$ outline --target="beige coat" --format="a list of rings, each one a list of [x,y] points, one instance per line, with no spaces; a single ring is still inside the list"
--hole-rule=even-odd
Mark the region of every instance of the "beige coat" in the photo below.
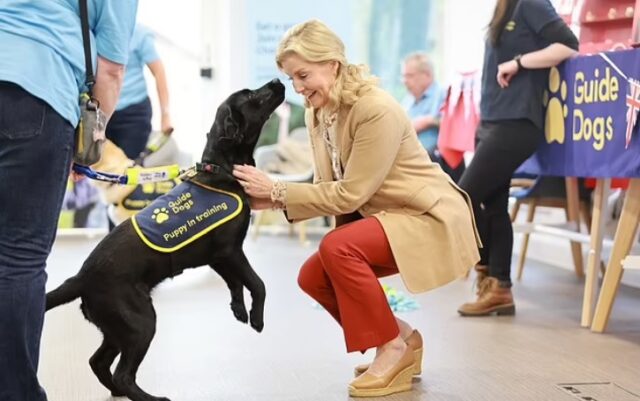
[[[344,174],[343,180],[334,182],[330,157],[323,139],[322,129],[311,110],[307,110],[306,123],[309,130],[315,165],[315,184],[288,183],[286,195],[287,216],[294,221],[325,215],[340,216],[356,211],[365,217],[374,216],[380,221],[389,240],[393,254],[406,287],[413,293],[426,291],[443,285],[465,274],[479,259],[478,247],[480,243],[468,195],[453,183],[437,164],[431,162],[420,142],[405,111],[388,93],[376,88],[365,94],[352,106],[342,106],[335,125],[338,150]]]

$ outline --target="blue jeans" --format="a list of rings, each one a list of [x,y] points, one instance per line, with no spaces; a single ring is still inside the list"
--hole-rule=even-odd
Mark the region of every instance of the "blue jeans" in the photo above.
[[[128,158],[135,160],[145,148],[152,129],[151,118],[152,120],[152,106],[148,97],[140,103],[131,105],[123,109],[114,112],[109,121],[106,130],[106,137],[109,139],[124,151]]]
[[[47,397],[37,378],[40,342],[45,310],[46,261],[55,237],[59,215],[70,167],[73,145],[74,128],[48,105],[16,85],[0,81],[0,401],[45,401]]]

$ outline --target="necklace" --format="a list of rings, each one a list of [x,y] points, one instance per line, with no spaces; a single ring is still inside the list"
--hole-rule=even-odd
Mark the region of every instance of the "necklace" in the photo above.
[[[329,154],[331,159],[332,169],[335,180],[343,180],[343,174],[337,147],[335,135],[335,129],[334,124],[337,118],[337,113],[334,113],[329,116],[323,119],[323,138]]]

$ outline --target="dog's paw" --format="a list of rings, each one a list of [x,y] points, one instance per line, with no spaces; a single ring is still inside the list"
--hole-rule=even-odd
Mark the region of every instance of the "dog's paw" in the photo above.
[[[264,323],[262,322],[252,322],[251,325],[256,331],[260,333],[263,329],[264,327]]]
[[[236,319],[243,323],[247,323],[249,319],[248,314],[244,305],[243,304],[233,303],[233,302],[229,305],[231,305],[231,309]]]
[[[262,317],[260,316],[261,317],[256,316],[256,314],[252,312],[251,315],[250,326],[258,332],[262,331],[264,327],[264,323]]]

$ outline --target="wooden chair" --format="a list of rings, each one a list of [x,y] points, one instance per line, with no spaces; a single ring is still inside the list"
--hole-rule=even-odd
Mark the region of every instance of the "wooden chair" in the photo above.
[[[268,145],[257,148],[254,153],[254,158],[257,168],[262,169],[273,161],[279,157],[277,152],[278,144]],[[309,170],[295,174],[284,174],[268,173],[272,179],[287,182],[312,182],[314,172],[312,166]],[[254,215],[253,228],[253,240],[258,239],[260,228],[265,224],[267,215],[264,211],[256,211]],[[289,134],[289,139],[300,141],[308,141],[308,135],[305,126],[294,130]],[[307,240],[306,231],[306,222],[296,223],[299,229],[299,240],[301,244],[306,244]],[[291,224],[289,230],[290,235],[293,235],[295,225]]]
[[[533,223],[537,207],[545,207],[560,208],[564,209],[569,222],[569,218],[567,208],[565,177],[551,177],[517,176],[512,179],[511,184],[512,190],[510,196],[516,200],[510,212],[511,222],[515,221],[519,212],[521,205],[526,204],[528,207],[526,221],[529,224]],[[591,191],[584,186],[582,180],[579,180],[579,188],[580,210],[581,218],[589,231],[591,224],[591,205],[590,197]],[[517,280],[521,280],[528,248],[530,236],[530,232],[524,232],[519,257],[517,275]]]

